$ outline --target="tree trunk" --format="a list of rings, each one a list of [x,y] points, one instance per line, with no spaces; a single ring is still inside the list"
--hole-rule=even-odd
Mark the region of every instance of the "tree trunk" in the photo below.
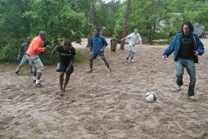
[[[93,24],[94,20],[94,16],[95,4],[95,0],[91,0],[91,3],[89,15],[89,23],[92,24]],[[91,27],[89,27],[88,41],[87,46],[88,47],[90,47],[90,43],[92,35],[91,32]]]
[[[124,19],[123,31],[122,38],[126,37],[127,33],[127,29],[128,19],[129,15],[130,5],[131,0],[128,0],[127,2],[126,13]],[[120,49],[123,50],[124,50],[125,40],[121,41]]]
[[[111,0],[111,8],[114,13],[115,11],[115,0]]]

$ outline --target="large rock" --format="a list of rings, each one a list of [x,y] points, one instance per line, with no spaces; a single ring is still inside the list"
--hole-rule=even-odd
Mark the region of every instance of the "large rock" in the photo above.
[[[194,33],[196,33],[199,37],[203,37],[205,34],[205,28],[202,24],[196,23],[194,24],[193,25],[194,29]]]

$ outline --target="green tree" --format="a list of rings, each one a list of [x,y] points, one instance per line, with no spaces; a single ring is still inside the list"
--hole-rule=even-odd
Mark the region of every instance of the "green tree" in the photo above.
[[[131,2],[128,26],[128,31],[133,31],[134,28],[138,28],[139,32],[142,36],[142,37],[144,41],[146,37],[149,42],[153,42],[153,39],[168,38],[177,33],[180,29],[182,22],[189,20],[193,23],[198,22],[205,25],[206,28],[207,26],[207,17],[205,13],[206,13],[208,8],[206,4],[207,0],[203,1],[195,0],[179,0],[181,1],[175,0],[148,0],[150,1],[143,0],[137,1],[139,0],[132,0]],[[123,29],[122,25],[123,21],[122,18],[125,14],[125,10],[124,5],[127,5],[124,2],[122,8],[120,8],[119,13],[119,17],[116,23],[114,32],[114,36],[119,39],[121,38],[122,30]],[[164,23],[164,27],[162,24],[160,23]]]
[[[72,41],[80,42],[83,35],[83,31],[86,27],[87,22],[83,12],[77,12],[72,9],[71,4],[68,0],[63,0],[59,1],[55,0],[9,0],[5,1],[1,0],[0,3],[0,10],[1,14],[0,15],[1,19],[0,26],[1,37],[0,38],[1,44],[0,61],[10,61],[15,59],[15,57],[11,58],[8,57],[9,54],[17,53],[18,47],[12,47],[15,46],[20,46],[26,36],[35,37],[40,30],[46,31],[47,35],[47,40],[45,41],[53,47],[62,42],[64,38],[68,38]]]

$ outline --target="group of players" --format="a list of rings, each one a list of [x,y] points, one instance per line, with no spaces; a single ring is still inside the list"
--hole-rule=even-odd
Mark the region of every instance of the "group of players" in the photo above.
[[[183,84],[183,79],[184,69],[186,69],[190,77],[190,81],[188,91],[188,97],[192,100],[196,100],[194,89],[195,89],[196,76],[196,72],[195,63],[198,63],[198,55],[202,55],[204,52],[204,46],[197,35],[193,33],[194,29],[192,24],[188,21],[183,23],[181,27],[181,31],[177,34],[169,45],[165,50],[162,57],[165,60],[170,54],[174,52],[174,60],[176,63],[176,78],[177,90],[180,91]],[[19,59],[21,50],[24,50],[24,55],[19,66],[16,69],[15,74],[19,75],[18,74],[21,68],[28,60],[32,69],[30,70],[33,74],[33,79],[35,86],[39,88],[41,87],[40,80],[44,67],[39,57],[39,53],[44,52],[46,48],[42,46],[44,39],[45,41],[46,34],[44,31],[40,31],[37,37],[34,38],[30,44],[31,39],[28,36],[27,42],[22,45],[19,51],[18,58]],[[51,54],[51,59],[54,59],[55,52],[58,51],[60,55],[59,60],[57,67],[57,72],[60,72],[59,80],[60,86],[60,95],[63,95],[70,78],[70,76],[73,72],[74,69],[73,64],[76,53],[75,49],[72,45],[70,40],[65,40],[63,44],[58,46],[54,48]],[[105,38],[101,35],[99,29],[95,29],[94,34],[91,38],[90,48],[91,52],[90,57],[90,69],[88,73],[93,73],[93,61],[98,55],[102,59],[107,67],[109,72],[112,72],[110,65],[105,56],[104,50],[108,44]],[[128,55],[126,59],[127,62],[135,62],[134,57],[136,51],[135,44],[140,41],[140,46],[142,46],[142,40],[140,34],[138,33],[138,29],[134,29],[134,32],[125,37],[120,40],[123,41],[129,39],[129,48]],[[64,74],[66,74],[66,78],[64,80]]]
[[[37,37],[36,37],[31,41],[31,37],[27,37],[26,42],[27,43],[23,43],[19,50],[18,57],[19,60],[21,52],[25,53],[24,54],[20,63],[17,67],[14,74],[18,75],[21,68],[28,60],[31,68],[31,72],[33,75],[33,79],[34,85],[38,88],[42,87],[40,80],[44,67],[42,62],[39,56],[40,53],[45,51],[46,49],[47,48],[42,46],[46,36],[46,34],[44,31],[40,31]],[[59,52],[59,61],[57,65],[56,71],[60,73],[59,77],[60,91],[60,95],[63,95],[70,78],[70,75],[73,73],[74,69],[73,65],[75,54],[76,56],[76,51],[74,47],[72,45],[70,40],[66,39],[63,44],[60,45],[56,47],[52,50],[50,58],[53,60],[54,56],[57,51]],[[91,39],[90,48],[91,53],[90,56],[90,71],[89,69],[88,73],[92,73],[93,71],[93,60],[97,58],[98,55],[104,62],[107,67],[109,72],[112,72],[110,65],[107,59],[104,51],[106,47],[108,44],[104,36],[100,35],[100,30],[95,28],[94,33],[94,34]],[[126,60],[130,62],[130,61],[135,62],[133,58],[134,54],[136,53],[135,44],[138,40],[142,46],[142,41],[137,29],[135,29],[133,33],[122,39],[121,40],[127,39],[127,37],[130,41],[130,48],[129,53]],[[65,80],[64,78],[64,74],[66,74]]]

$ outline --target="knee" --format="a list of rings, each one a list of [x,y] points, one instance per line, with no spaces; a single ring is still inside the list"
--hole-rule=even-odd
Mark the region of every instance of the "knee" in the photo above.
[[[42,73],[44,70],[44,66],[40,66],[42,67],[38,67],[37,72]]]
[[[60,75],[58,76],[63,77],[64,76],[64,72],[60,72]]]

